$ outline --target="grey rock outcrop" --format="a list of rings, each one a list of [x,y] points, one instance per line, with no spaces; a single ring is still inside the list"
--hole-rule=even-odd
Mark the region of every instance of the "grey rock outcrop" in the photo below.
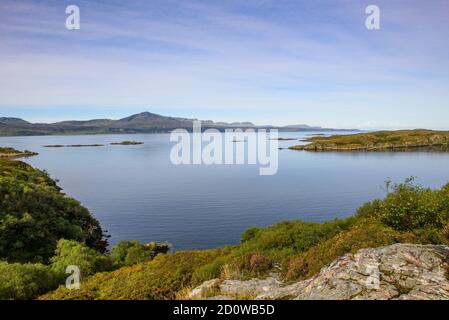
[[[357,299],[449,299],[449,284],[448,273],[449,247],[437,245],[394,244],[386,247],[363,249],[354,254],[346,254],[324,268],[316,275],[309,279],[285,286],[279,281],[272,277],[262,280],[254,279],[246,281],[232,280],[222,281],[215,279],[203,284],[203,291],[205,284],[210,286],[213,282],[215,297],[211,294],[208,299],[244,297],[259,299],[335,299],[341,300]],[[188,298],[204,298],[196,287]]]

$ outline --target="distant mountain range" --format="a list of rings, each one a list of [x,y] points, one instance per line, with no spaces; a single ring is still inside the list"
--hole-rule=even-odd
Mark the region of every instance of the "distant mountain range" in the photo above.
[[[148,112],[144,112],[117,120],[105,119],[97,119],[82,121],[65,121],[53,123],[31,123],[19,118],[4,117],[0,117],[0,136],[50,135],[61,134],[100,134],[123,133],[156,133],[169,132],[178,128],[183,128],[191,131],[194,119],[164,116]],[[243,129],[252,128],[265,128],[269,129],[274,128],[284,131],[334,131],[338,129],[334,129],[308,126],[303,124],[278,127],[274,126],[257,126],[250,122],[238,122],[228,123],[205,120],[201,122],[203,129],[214,128],[221,130],[228,128],[239,128]],[[342,129],[337,130],[342,132]]]

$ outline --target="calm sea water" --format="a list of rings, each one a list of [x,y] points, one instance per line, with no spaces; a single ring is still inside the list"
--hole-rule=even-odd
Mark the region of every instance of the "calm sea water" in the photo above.
[[[288,150],[279,150],[279,170],[275,176],[260,176],[258,165],[189,165],[173,166],[169,157],[171,146],[168,133],[139,135],[42,136],[34,137],[0,137],[0,145],[36,151],[40,155],[24,160],[36,167],[47,170],[52,178],[59,179],[59,184],[67,194],[77,199],[89,209],[111,235],[111,243],[126,239],[136,239],[144,242],[155,241],[165,241],[171,243],[175,250],[208,248],[238,243],[241,233],[250,226],[266,226],[284,220],[302,219],[308,221],[323,221],[351,216],[362,203],[385,195],[381,187],[387,178],[400,181],[409,176],[416,176],[421,184],[432,187],[440,187],[449,180],[449,153],[437,152],[338,152],[316,153]],[[49,144],[82,144],[107,143],[124,140],[144,141],[144,145],[128,146],[108,146],[95,148],[42,148]],[[311,133],[280,133],[281,137],[305,138]],[[279,146],[285,147],[299,143],[296,141],[280,141]]]

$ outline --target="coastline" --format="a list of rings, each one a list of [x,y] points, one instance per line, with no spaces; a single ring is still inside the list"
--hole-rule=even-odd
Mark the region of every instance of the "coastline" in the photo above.
[[[440,147],[442,148],[449,147],[449,131],[436,131],[430,130],[417,129],[413,130],[381,131],[343,135],[333,135],[326,137],[319,136],[309,138],[302,140],[310,144],[292,146],[288,149],[295,150],[300,150],[316,152],[327,151],[384,151],[407,150],[412,151],[421,148],[435,148]]]
[[[38,155],[38,153],[27,150],[21,151],[17,150],[13,148],[5,147],[0,147],[0,158],[6,158],[15,159],[25,157],[29,157]]]

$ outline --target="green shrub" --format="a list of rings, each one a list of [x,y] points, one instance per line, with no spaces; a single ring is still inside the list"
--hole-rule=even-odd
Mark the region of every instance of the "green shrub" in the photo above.
[[[93,218],[88,210],[75,200],[65,196],[47,174],[19,161],[7,161],[1,158],[0,163],[0,257],[10,262],[47,262],[54,252],[57,241],[61,238],[76,240],[100,251],[104,251],[107,245],[101,228],[97,220]]]
[[[159,255],[150,261],[121,268],[112,272],[95,274],[83,282],[79,290],[71,290],[61,287],[57,290],[40,297],[40,299],[128,299],[148,300],[161,299],[172,299],[176,298],[177,293],[192,284],[192,274],[199,268],[212,262],[218,257],[226,256],[229,253],[227,249],[217,249],[213,250],[202,250],[177,252],[170,254]]]
[[[65,271],[68,265],[74,265],[78,266],[81,272],[81,277],[92,275],[97,272],[107,271],[112,269],[112,260],[108,257],[101,254],[97,251],[75,241],[62,239],[57,242],[57,248],[55,254],[51,259],[51,268],[56,274],[62,278],[66,277]]]
[[[353,221],[349,219],[347,220],[336,220],[323,223],[315,223],[299,221],[285,221],[266,228],[252,229],[248,232],[244,233],[242,244],[234,250],[233,256],[240,257],[248,253],[257,253],[268,257],[273,260],[281,260],[284,258],[307,250],[313,246],[347,228]]]
[[[428,243],[449,244],[449,184],[438,190],[425,189],[415,185],[409,180],[403,184],[393,185],[385,199],[372,201],[360,207],[355,217],[321,223],[314,223],[299,221],[282,222],[266,228],[252,228],[243,233],[241,244],[237,246],[205,251],[188,251],[156,256],[153,260],[122,268],[113,272],[93,275],[84,282],[80,290],[69,290],[61,288],[42,297],[44,299],[173,299],[181,291],[197,285],[202,281],[217,277],[234,278],[265,277],[273,268],[274,262],[282,262],[282,271],[287,280],[293,281],[310,277],[317,273],[320,269],[346,253],[354,253],[360,249],[376,247],[398,243]]]
[[[0,262],[0,300],[13,299],[33,299],[39,295],[56,288],[58,284],[57,278],[48,266],[40,264],[27,264]]]
[[[249,229],[245,230],[241,237],[241,243],[243,243],[252,240],[259,235],[262,230],[262,229],[257,227],[253,227],[251,228],[247,228]]]
[[[407,184],[401,184],[396,186],[394,192],[390,193],[380,205],[378,210],[381,221],[397,230],[407,231],[427,227],[442,227],[443,219],[440,215],[441,211],[441,199],[439,193],[430,189],[425,189],[418,186]]]
[[[363,248],[375,247],[400,242],[406,242],[428,244],[449,244],[449,183],[439,190],[424,188],[414,183],[414,178],[409,178],[404,183],[392,185],[388,181],[386,190],[390,193],[382,200],[375,200],[365,204],[358,209],[356,217],[351,219],[355,223],[347,230],[339,233],[327,240],[321,242],[307,251],[287,260],[285,264],[286,276],[291,280],[306,278],[316,273],[323,267],[345,253],[354,252]]]
[[[427,189],[415,184],[413,178],[409,178],[403,183],[391,186],[391,192],[382,200],[376,200],[361,207],[358,211],[358,217],[377,217],[382,223],[399,231],[412,231],[421,232],[420,229],[442,229],[449,221],[449,184],[438,190]]]
[[[198,268],[194,272],[192,276],[192,283],[197,284],[211,279],[220,277],[221,272],[222,272],[227,260],[225,257],[219,257],[210,263]]]
[[[127,266],[134,264],[139,263],[153,259],[157,254],[163,253],[167,253],[169,249],[169,244],[158,244],[155,242],[151,242],[147,244],[142,244],[136,240],[123,240],[118,243],[112,247],[110,255],[114,262],[114,265],[118,267]]]
[[[379,215],[377,213],[382,202],[382,200],[376,199],[374,200],[366,203],[357,209],[356,217],[359,218],[371,218],[376,217]]]
[[[402,233],[382,224],[374,219],[363,219],[354,224],[351,228],[338,234],[331,238],[322,242],[303,253],[292,257],[285,261],[283,269],[288,280],[305,279],[319,272],[321,268],[327,265],[339,257],[350,252],[354,253],[360,249],[376,247],[387,245],[399,242],[416,242],[415,236],[409,233]]]

